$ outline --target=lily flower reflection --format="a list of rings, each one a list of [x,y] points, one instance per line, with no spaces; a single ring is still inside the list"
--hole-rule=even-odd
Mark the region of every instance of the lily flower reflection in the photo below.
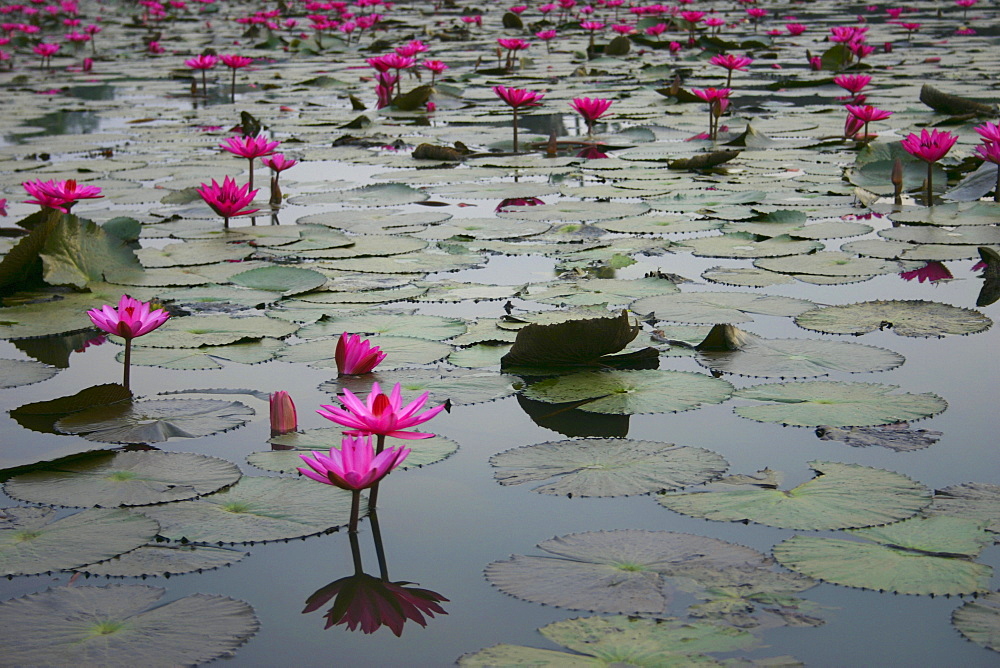
[[[921,283],[926,282],[934,282],[942,280],[952,279],[953,275],[944,264],[938,261],[928,261],[924,266],[917,269],[899,273],[900,277],[908,281],[917,280]]]

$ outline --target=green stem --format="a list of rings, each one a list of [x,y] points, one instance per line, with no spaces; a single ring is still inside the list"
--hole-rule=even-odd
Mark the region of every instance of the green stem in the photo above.
[[[368,503],[369,513],[373,513],[376,510],[380,480],[370,488],[369,501]],[[376,441],[376,456],[383,451],[385,443],[385,435],[378,433]]]
[[[126,390],[130,390],[130,369],[131,347],[131,338],[125,338],[124,370],[123,377],[123,384]]]
[[[932,195],[933,184],[932,180],[933,176],[933,163],[928,161],[927,166],[927,178],[926,201],[926,206],[933,206],[933,193]]]
[[[513,152],[516,153],[518,152],[518,136],[517,113],[517,108],[513,106]]]
[[[995,187],[994,200],[996,202],[1000,202],[1000,163],[998,163],[997,168],[997,182]]]
[[[254,160],[253,158],[249,158],[249,185],[248,192],[253,190],[254,180],[254,168],[253,164]]]
[[[206,70],[202,69],[203,97],[207,98],[207,77]]]
[[[235,95],[236,73],[237,72],[236,68],[232,68],[231,92],[231,103],[235,103]]]

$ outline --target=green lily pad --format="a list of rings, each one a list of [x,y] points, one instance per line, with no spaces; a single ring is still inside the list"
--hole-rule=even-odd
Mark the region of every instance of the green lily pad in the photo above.
[[[985,596],[981,596],[976,600],[970,601],[961,607],[955,610],[952,616],[952,622],[962,635],[971,641],[989,649],[1000,652],[1000,592],[991,592]]]
[[[743,292],[694,292],[689,293],[651,297],[638,300],[631,305],[631,310],[637,313],[653,313],[658,320],[692,324],[735,324],[754,320],[747,313],[781,316],[796,316],[816,306],[807,300],[767,295],[759,295]]]
[[[293,204],[340,204],[346,206],[359,207],[370,206],[381,207],[394,206],[424,201],[429,198],[428,194],[404,184],[394,183],[377,183],[359,188],[332,192],[303,195],[297,195],[288,200]]]
[[[330,318],[302,328],[297,335],[303,338],[316,338],[339,335],[344,332],[363,335],[393,335],[440,341],[462,334],[465,330],[465,323],[461,319],[429,315],[394,313],[361,313],[356,315]]]
[[[12,497],[32,503],[72,506],[93,506],[110,507],[142,505],[189,499],[214,492],[239,480],[241,475],[237,466],[222,459],[197,454],[154,451],[110,453],[22,474],[9,479],[4,485],[5,492]]]
[[[0,510],[0,575],[29,575],[74,568],[110,558],[135,549],[151,541],[159,533],[156,521],[123,509],[89,509],[58,519],[53,508],[15,507]]]
[[[252,308],[260,307],[278,302],[283,297],[280,293],[229,286],[210,285],[160,292],[158,296],[161,300],[194,307],[209,305],[213,306],[230,304]]]
[[[760,573],[770,573],[771,560],[755,550],[712,538],[671,532],[625,529],[571,534],[543,541],[537,545],[547,555],[541,556],[516,555],[507,560],[494,562],[486,568],[486,577],[496,587],[507,594],[528,601],[566,608],[618,614],[663,615],[668,611],[671,591],[680,587],[688,591],[691,579],[704,586],[725,571],[738,571],[747,582]]]
[[[292,473],[305,466],[299,455],[315,451],[325,453],[332,447],[339,447],[343,438],[343,428],[332,427],[307,430],[273,437],[269,442],[282,449],[252,453],[247,457],[247,461],[260,469],[282,473]],[[458,450],[459,446],[455,441],[441,436],[436,436],[426,439],[400,439],[393,437],[386,437],[386,447],[403,446],[412,450],[399,468],[405,470],[409,468],[426,466],[447,459]]]
[[[467,667],[530,666],[565,668],[585,666],[647,666],[651,668],[681,668],[686,666],[719,665],[705,652],[728,652],[753,647],[757,642],[754,636],[745,630],[726,625],[702,621],[695,622],[617,616],[580,618],[557,622],[541,628],[539,632],[551,641],[567,648],[575,653],[502,644],[459,657],[458,665]]]
[[[988,245],[1000,244],[1000,229],[995,226],[971,226],[949,229],[927,226],[914,227],[910,226],[904,226],[879,230],[879,236],[894,241],[923,244]]]
[[[981,483],[965,483],[936,490],[933,502],[926,512],[931,515],[947,515],[979,520],[984,524],[986,529],[995,533],[1000,533],[1000,485]]]
[[[657,442],[622,439],[583,439],[551,442],[513,449],[493,456],[489,462],[498,469],[493,475],[503,485],[513,485],[550,480],[554,481],[532,488],[539,493],[557,495],[606,497],[645,494],[698,484],[717,477],[729,466],[720,455],[704,449]]]
[[[500,366],[502,357],[508,353],[512,346],[508,344],[477,344],[456,350],[447,356],[447,360],[450,364],[460,367],[476,369]]]
[[[630,202],[603,202],[566,200],[560,202],[531,206],[511,206],[497,213],[498,217],[503,218],[536,221],[556,221],[571,222],[598,221],[636,216],[647,212],[650,207],[646,203]]]
[[[816,427],[826,425],[841,427],[850,426],[873,426],[922,419],[938,414],[947,408],[947,401],[932,393],[915,394],[895,392],[899,386],[870,383],[856,383],[825,381],[803,381],[760,385],[740,389],[733,393],[733,398],[769,402],[763,405],[739,406],[733,410],[740,416],[761,422],[771,422],[789,425]]]
[[[890,471],[850,464],[831,462],[809,462],[809,466],[818,474],[815,478],[788,491],[778,489],[783,474],[766,469],[755,476],[733,475],[710,484],[705,491],[690,491],[663,495],[657,499],[665,507],[683,514],[718,521],[751,522],[784,528],[810,530],[855,528],[890,523],[913,516],[930,502],[930,490],[900,474]]]
[[[971,561],[990,539],[977,521],[951,517],[910,519],[883,527],[852,530],[848,533],[873,542],[864,542],[808,536],[795,536],[775,546],[773,555],[785,567],[817,579],[845,586],[916,595],[964,595],[988,591],[992,568]]]
[[[679,289],[672,281],[653,276],[634,280],[612,279],[599,279],[582,280],[571,283],[550,285],[541,290],[531,290],[530,297],[533,301],[561,305],[586,306],[602,304],[615,305],[623,305],[644,297],[678,293]]]
[[[878,330],[889,330],[901,336],[922,337],[942,337],[949,334],[971,334],[984,331],[992,325],[992,320],[978,311],[945,304],[920,300],[898,300],[886,301],[879,300],[853,304],[821,307],[798,315],[795,319],[796,324],[806,329],[834,334],[851,334],[858,335]]]
[[[79,300],[66,299],[53,302],[34,303],[0,308],[0,339],[18,339],[42,337],[94,328],[86,313],[86,309],[100,307],[100,301],[94,300],[87,305]]]
[[[252,255],[255,249],[247,243],[238,244],[216,239],[208,240],[191,240],[179,243],[170,244],[161,248],[142,248],[136,253],[143,266],[149,268],[161,268],[209,264],[226,261],[240,261]]]
[[[550,403],[579,403],[577,408],[589,412],[624,415],[631,414],[680,412],[697,408],[704,404],[716,404],[724,402],[732,395],[733,387],[728,382],[706,375],[689,372],[658,370],[607,370],[581,372],[544,380],[529,386],[523,393],[527,398]]]
[[[300,325],[262,316],[233,317],[224,315],[195,316],[173,317],[156,330],[143,336],[138,343],[146,347],[173,348],[197,348],[201,346],[220,346],[248,340],[256,340],[266,338],[283,338],[299,330]]]
[[[160,523],[160,535],[168,539],[188,543],[251,543],[303,537],[331,530],[349,523],[352,493],[310,480],[274,477],[243,477],[237,484],[223,491],[195,500],[143,507],[140,511]]]
[[[900,223],[935,225],[947,227],[983,225],[992,226],[996,224],[1000,207],[997,203],[985,201],[976,201],[972,202],[946,203],[930,207],[913,207],[896,212],[892,211],[888,212],[888,216],[893,222]]]
[[[62,433],[82,435],[86,440],[113,443],[159,443],[174,437],[194,438],[232,429],[242,426],[254,413],[253,409],[241,403],[210,399],[164,399],[112,404],[74,413],[56,422],[56,429]]]
[[[752,337],[737,350],[727,351],[700,351],[697,357],[699,364],[717,372],[769,378],[800,378],[826,375],[834,371],[860,373],[890,370],[903,364],[904,356],[886,349],[848,342],[817,339],[764,339]]]
[[[278,339],[266,338],[262,340],[199,348],[149,348],[142,346],[132,347],[131,361],[132,365],[149,366],[180,370],[204,370],[221,369],[225,365],[216,360],[223,360],[243,364],[257,364],[274,359],[278,353],[286,348],[286,344]],[[124,362],[124,350],[115,355],[117,361]]]
[[[60,369],[31,360],[0,359],[0,389],[9,388],[37,383],[48,379],[59,373]]]
[[[863,235],[872,232],[873,228],[869,225],[852,221],[836,220],[806,224],[806,217],[804,212],[786,210],[773,212],[766,217],[773,218],[780,213],[792,214],[786,217],[795,219],[787,222],[780,218],[774,221],[766,220],[762,222],[740,222],[727,224],[723,229],[724,232],[739,232],[768,237],[789,236],[794,238],[819,240]]]
[[[763,258],[754,261],[754,267],[778,273],[841,277],[856,277],[895,273],[899,271],[899,263],[869,258],[860,258],[838,251],[826,251],[807,255],[776,258]]]
[[[726,258],[765,258],[805,254],[820,250],[824,247],[822,243],[812,240],[800,240],[784,235],[759,241],[755,235],[736,231],[718,236],[702,237],[684,240],[683,244],[691,249],[692,254],[701,257]]]
[[[705,271],[700,275],[708,282],[740,287],[767,287],[775,285],[793,283],[792,279],[784,275],[764,270],[754,267],[728,267],[716,266]]]
[[[286,266],[275,266],[254,269],[234,275],[229,279],[232,283],[248,288],[281,293],[284,297],[308,292],[321,287],[327,282],[327,277],[315,270]]]
[[[404,397],[425,393],[429,393],[428,406],[448,402],[454,405],[468,405],[496,400],[513,394],[520,388],[522,381],[516,376],[459,369],[440,368],[436,369],[411,369],[385,373],[380,369],[374,373],[357,376],[344,376],[321,384],[319,389],[333,395],[347,389],[359,396],[367,396],[376,380],[384,390],[400,383]]]
[[[51,285],[70,285],[83,289],[90,281],[103,281],[105,275],[109,273],[142,270],[133,251],[120,239],[108,233],[92,221],[80,219],[73,214],[61,217],[45,240],[44,245],[39,254],[42,260],[44,280]]]
[[[75,570],[89,574],[110,577],[125,577],[166,576],[210,570],[238,562],[250,553],[227,547],[149,544],[109,560],[80,567]]]
[[[0,623],[12,634],[5,642],[5,660],[14,665],[124,666],[129,665],[160,666],[196,665],[230,655],[258,631],[259,625],[252,608],[244,602],[217,595],[195,594],[166,603],[159,602],[167,590],[145,585],[112,584],[104,587],[78,586],[57,587],[0,604]]]
[[[687,234],[715,230],[723,226],[722,221],[710,219],[697,219],[693,220],[688,216],[676,214],[647,214],[639,216],[599,221],[594,224],[607,231],[631,234],[661,234],[680,233]]]
[[[379,366],[379,371],[429,364],[443,359],[452,351],[452,347],[446,344],[425,339],[402,336],[377,336],[370,339],[372,345],[378,346],[387,356]],[[329,337],[317,340],[289,346],[278,353],[281,359],[291,362],[304,362],[316,368],[336,368],[335,354],[337,341]]]

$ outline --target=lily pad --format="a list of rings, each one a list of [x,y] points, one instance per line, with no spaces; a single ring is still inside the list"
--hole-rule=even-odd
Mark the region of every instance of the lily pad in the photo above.
[[[733,398],[769,402],[763,405],[739,406],[733,410],[740,416],[761,422],[772,422],[790,425],[815,427],[825,425],[841,427],[850,426],[872,426],[926,418],[944,411],[948,403],[933,393],[914,394],[895,392],[899,386],[870,383],[854,383],[827,381],[803,381],[796,382],[758,385],[737,390]]]
[[[550,480],[554,481],[532,488],[538,493],[555,495],[609,497],[658,492],[702,483],[723,474],[729,464],[719,455],[706,449],[657,442],[622,439],[584,439],[552,442],[513,449],[493,456],[489,462],[498,469],[493,475],[503,485],[515,485]]]
[[[0,510],[0,575],[30,575],[78,567],[87,564],[105,560],[132,550],[151,541],[158,534],[158,525],[155,521],[124,509],[89,509],[58,519],[53,508],[27,508],[15,507]]]
[[[130,577],[165,576],[196,572],[201,572],[237,563],[250,553],[227,547],[149,544],[109,560],[80,567],[75,570],[89,574],[110,577]]]
[[[788,257],[758,259],[753,262],[755,267],[778,273],[841,277],[855,277],[894,273],[900,270],[898,263],[870,258],[860,258],[838,251],[827,251],[818,253]]]
[[[94,506],[109,507],[142,505],[189,499],[214,492],[237,481],[241,475],[237,466],[222,459],[197,454],[153,451],[111,453],[88,458],[83,461],[74,461],[13,477],[4,484],[4,489],[9,496],[32,503],[72,506]]]
[[[82,435],[86,440],[113,443],[159,443],[174,437],[193,438],[241,427],[255,411],[242,403],[208,399],[189,400],[181,399],[164,399],[112,404],[75,413],[59,420],[55,426],[62,433]]]
[[[938,441],[943,432],[923,429],[911,429],[907,423],[902,422],[873,427],[856,427],[844,428],[822,425],[816,429],[816,435],[821,440],[830,440],[842,442],[852,447],[859,447],[882,446],[898,452],[905,452],[927,448]]]
[[[436,341],[440,341],[462,334],[465,330],[465,322],[459,319],[428,315],[393,313],[362,313],[357,315],[325,319],[315,324],[304,327],[298,334],[303,338],[316,338],[328,336],[338,336],[343,332],[366,335],[378,334],[403,336]]]
[[[345,376],[323,383],[318,389],[336,395],[346,388],[359,396],[365,396],[370,391],[373,381],[377,381],[385,389],[399,383],[405,396],[428,393],[428,405],[449,402],[453,405],[468,405],[496,400],[514,394],[523,382],[516,376],[460,369],[439,368],[435,369],[413,369],[394,372],[384,372],[379,369],[376,373],[357,376]]]
[[[773,556],[787,568],[833,584],[912,595],[964,595],[988,591],[992,568],[971,561],[990,539],[977,521],[951,517],[909,519],[884,527],[852,530],[847,533],[873,542],[802,536],[795,536],[775,546]]]
[[[995,533],[1000,533],[1000,485],[981,483],[965,483],[936,490],[933,503],[926,513],[932,515],[947,515],[979,520],[984,523],[986,529]]]
[[[253,289],[281,293],[284,297],[308,292],[321,287],[327,282],[327,277],[314,270],[295,267],[281,266],[274,266],[254,269],[234,275],[229,279],[234,284]]]
[[[635,202],[603,202],[566,200],[560,202],[531,206],[510,206],[497,213],[498,217],[503,218],[536,221],[554,221],[571,222],[598,221],[636,216],[647,212],[650,208],[648,204]]]
[[[852,304],[822,307],[800,314],[795,319],[796,324],[806,329],[834,334],[851,334],[858,335],[878,330],[889,330],[901,336],[922,337],[942,337],[949,334],[971,334],[984,331],[992,325],[992,320],[978,311],[936,302],[917,300],[898,300],[886,301],[879,300]]]
[[[857,528],[893,522],[913,516],[930,502],[930,492],[922,485],[896,472],[856,465],[831,462],[809,462],[809,466],[818,474],[815,478],[788,491],[777,488],[783,475],[767,469],[754,476],[737,475],[724,478],[709,485],[705,491],[698,490],[664,495],[658,498],[660,503],[675,512],[711,520],[737,522],[751,522],[784,528],[806,530]]]
[[[952,621],[961,634],[971,641],[989,649],[1000,652],[1000,592],[991,592],[973,601],[970,601],[953,612]]]
[[[258,631],[259,625],[252,608],[244,602],[217,595],[195,594],[166,603],[159,602],[167,590],[145,585],[112,584],[104,587],[76,586],[57,587],[0,604],[0,622],[10,635],[5,641],[5,660],[13,665],[126,666],[130,665],[161,666],[195,665],[230,655]]]
[[[589,412],[615,414],[669,413],[695,409],[704,404],[717,404],[726,401],[734,390],[728,382],[706,375],[689,372],[658,370],[607,370],[581,372],[541,381],[530,386],[523,393],[527,398],[550,403],[578,402],[577,408]]]
[[[0,389],[9,388],[32,384],[46,380],[59,373],[60,369],[31,360],[0,359]]]
[[[904,361],[903,356],[886,349],[848,342],[817,339],[764,339],[752,337],[737,350],[725,351],[700,351],[697,357],[699,364],[717,372],[769,378],[800,378],[826,375],[835,371],[851,373],[860,373],[889,370],[900,366]]]
[[[754,320],[748,313],[779,316],[795,316],[814,308],[814,304],[808,300],[766,295],[757,295],[745,292],[694,292],[674,295],[666,295],[639,299],[631,305],[631,310],[637,313],[653,313],[657,320],[694,324],[736,324]]]
[[[300,325],[262,316],[233,317],[225,315],[195,316],[175,317],[168,320],[160,328],[143,336],[139,341],[144,347],[177,348],[196,348],[202,346],[214,346],[225,345],[248,340],[256,340],[264,338],[283,338],[297,331]]]
[[[247,461],[260,469],[282,473],[292,473],[304,465],[300,455],[314,451],[326,453],[331,447],[339,447],[343,437],[343,428],[330,428],[314,429],[281,435],[270,439],[270,443],[277,448],[271,451],[255,452],[248,455]],[[455,441],[441,436],[436,436],[426,439],[405,440],[386,436],[386,447],[403,446],[409,448],[411,452],[399,468],[405,470],[409,468],[426,466],[444,460],[456,452],[460,446]]]
[[[271,338],[237,343],[227,345],[209,346],[198,348],[150,348],[142,346],[132,347],[131,364],[142,366],[152,366],[180,370],[200,370],[221,369],[225,365],[218,360],[229,361],[244,364],[257,364],[274,359],[276,355],[287,347],[283,341]],[[124,362],[124,350],[115,355],[117,361]]]
[[[821,250],[824,246],[818,241],[797,239],[784,235],[758,241],[756,236],[748,233],[736,232],[718,236],[702,237],[684,240],[684,245],[690,248],[693,255],[702,257],[725,258],[767,258],[794,255],[799,255]]]
[[[271,477],[243,477],[237,484],[223,491],[195,500],[144,507],[140,511],[160,523],[160,535],[168,539],[188,543],[250,543],[297,538],[325,532],[347,524],[350,519],[351,493],[306,479]]]

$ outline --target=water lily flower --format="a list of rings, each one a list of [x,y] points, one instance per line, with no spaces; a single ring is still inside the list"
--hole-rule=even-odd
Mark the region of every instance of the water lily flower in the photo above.
[[[61,45],[43,42],[41,42],[34,46],[32,50],[42,58],[41,67],[44,68],[48,65],[51,69],[51,57],[59,51]]]
[[[202,198],[216,213],[224,218],[224,227],[228,228],[230,218],[255,213],[260,209],[245,209],[246,206],[253,202],[258,190],[250,190],[249,183],[239,188],[235,180],[227,175],[221,185],[212,179],[211,185],[202,183],[196,190]]]
[[[921,23],[911,22],[902,22],[898,24],[907,31],[907,41],[911,41],[913,33],[919,31],[921,27]]]
[[[1000,202],[1000,142],[994,141],[988,141],[976,147],[977,154],[985,161],[991,162],[997,165],[997,183],[994,190],[994,201]]]
[[[551,53],[551,41],[557,37],[557,31],[553,29],[547,29],[535,33],[535,37],[543,41],[546,45],[547,53]]]
[[[859,93],[870,83],[872,78],[870,76],[861,74],[853,74],[851,75],[840,75],[834,78],[834,83],[849,92],[856,96]]]
[[[729,97],[732,91],[728,88],[717,89],[713,87],[703,89],[691,88],[692,93],[701,99],[707,102],[709,106],[709,127],[708,134],[711,139],[716,139],[718,130],[717,122],[728,106],[730,101]]]
[[[932,188],[933,164],[945,156],[958,140],[958,136],[945,131],[923,129],[919,135],[912,133],[900,142],[903,148],[909,153],[927,163],[926,197],[927,205],[932,205]]]
[[[807,26],[803,24],[797,23],[789,23],[785,24],[785,28],[788,32],[790,36],[797,36],[803,34],[807,30]]]
[[[1000,124],[988,122],[974,128],[974,130],[982,137],[985,142],[994,143],[1000,142]]]
[[[375,381],[365,403],[348,390],[344,390],[344,395],[336,397],[344,408],[327,405],[320,406],[323,410],[317,411],[322,417],[349,428],[348,435],[371,434],[407,439],[431,438],[434,434],[402,430],[424,423],[444,410],[444,404],[419,413],[430,394],[426,392],[406,406],[402,406],[401,386],[397,382],[388,396],[383,393],[378,383]]]
[[[270,418],[271,435],[273,436],[296,431],[297,427],[297,418],[296,409],[293,400],[287,391],[278,391],[270,394],[269,398]]]
[[[383,626],[388,627],[397,637],[401,636],[404,624],[408,619],[424,627],[428,624],[424,616],[433,618],[435,614],[448,614],[438,603],[450,600],[436,592],[417,587],[406,581],[391,582],[360,572],[353,575],[336,580],[317,591],[307,599],[303,613],[313,612],[336,597],[334,604],[326,613],[326,630],[335,625],[344,624],[351,631],[358,629],[367,634],[373,633]]]
[[[252,137],[244,136],[242,137],[232,137],[219,145],[223,149],[240,157],[248,159],[249,163],[249,179],[248,188],[253,189],[254,173],[253,163],[255,158],[271,155],[281,143],[277,141],[269,141],[266,137],[260,136]]]
[[[202,95],[207,97],[207,84],[206,73],[208,69],[213,69],[218,62],[218,58],[214,55],[210,54],[204,54],[185,60],[185,65],[194,70],[200,70],[202,74]]]
[[[399,76],[386,71],[384,72],[379,72],[376,77],[376,93],[377,99],[376,108],[381,109],[392,104],[392,93],[394,88],[400,80]]]
[[[860,131],[865,127],[865,122],[861,119],[854,115],[849,113],[845,119],[844,138],[849,140],[855,138]],[[867,137],[867,132],[865,134]]]
[[[387,355],[377,346],[372,346],[368,339],[362,339],[358,334],[350,335],[345,331],[339,339],[336,347],[335,359],[339,375],[359,375],[371,372]]]
[[[432,72],[432,77],[430,85],[434,85],[437,75],[441,74],[449,68],[447,64],[439,60],[426,60],[422,62],[422,66]]]
[[[868,136],[868,126],[870,122],[887,119],[893,114],[893,112],[876,108],[870,105],[853,105],[847,104],[845,107],[850,116],[854,117],[863,122],[864,126],[864,135]]]
[[[79,200],[84,199],[102,198],[101,188],[94,186],[80,186],[73,178],[62,181],[49,180],[44,182],[40,180],[31,181],[22,183],[23,188],[35,199],[25,201],[25,203],[34,204],[68,213]]]
[[[235,102],[235,87],[237,70],[242,68],[249,67],[255,61],[251,58],[234,54],[223,54],[218,57],[224,64],[232,70],[231,89],[231,101]]]
[[[597,98],[582,97],[573,99],[570,106],[582,116],[587,124],[588,134],[593,134],[593,126],[596,121],[606,114],[612,103],[612,100]]]
[[[518,150],[518,132],[517,121],[518,109],[522,107],[540,106],[540,102],[544,95],[541,93],[524,89],[511,88],[498,85],[493,87],[494,93],[508,105],[513,109],[513,150],[516,154]]]
[[[130,355],[132,339],[153,331],[169,319],[169,315],[164,309],[152,309],[150,302],[141,302],[123,294],[115,310],[109,304],[97,309],[88,310],[87,314],[95,326],[109,333],[122,337],[125,342],[124,369],[123,386],[129,390]]]
[[[730,54],[717,54],[709,60],[710,63],[727,69],[727,78],[725,87],[729,87],[731,82],[732,74],[734,70],[741,71],[747,71],[747,68],[754,60],[746,56],[737,56]]]
[[[314,451],[311,455],[299,455],[309,468],[297,468],[303,475],[317,481],[350,491],[358,491],[372,487],[405,460],[411,450],[403,447],[389,447],[376,455],[371,434],[363,436],[345,436],[342,440],[341,449],[331,448],[327,456]]]

